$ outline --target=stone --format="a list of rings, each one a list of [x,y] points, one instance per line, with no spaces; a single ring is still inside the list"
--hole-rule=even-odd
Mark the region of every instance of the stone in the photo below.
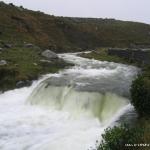
[[[52,61],[43,59],[41,59],[40,62],[45,63],[52,63]]]
[[[4,48],[12,48],[12,44],[4,44],[4,46],[3,44]]]
[[[33,63],[34,66],[38,66],[38,64],[37,63]]]
[[[25,87],[26,86],[30,86],[32,82],[28,80],[24,81],[19,81],[16,83],[16,87],[19,88]]]
[[[31,48],[35,46],[31,43],[26,43],[24,46],[28,48]]]
[[[50,50],[44,50],[46,51],[42,52],[42,56],[43,56],[50,60],[54,59],[58,59],[58,58],[57,54]]]
[[[5,60],[0,60],[0,66],[2,66],[7,65],[7,61]]]

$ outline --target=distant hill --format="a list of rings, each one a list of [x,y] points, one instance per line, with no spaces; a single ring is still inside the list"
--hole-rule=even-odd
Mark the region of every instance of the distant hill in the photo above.
[[[6,4],[0,1],[0,42],[4,42],[3,41],[15,44],[22,44],[25,42],[29,43],[33,43],[42,48],[49,48],[58,52],[77,51],[89,49],[93,49],[99,47],[128,47],[132,45],[150,45],[150,25],[141,23],[133,22],[122,21],[111,19],[103,19],[81,18],[57,17],[45,14],[41,12],[28,10],[21,7],[14,6],[13,4]]]

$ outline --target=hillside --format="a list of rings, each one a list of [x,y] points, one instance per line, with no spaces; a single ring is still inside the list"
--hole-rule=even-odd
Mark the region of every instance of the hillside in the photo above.
[[[135,44],[142,45],[150,45],[150,25],[145,24],[141,23],[132,22],[128,22],[111,19],[103,19],[81,18],[71,18],[57,17],[45,14],[41,12],[33,11],[25,9],[22,7],[17,7],[12,4],[8,5],[0,1],[0,37],[1,43],[5,41],[12,44],[20,45],[25,42],[29,43],[33,43],[38,46],[42,48],[49,48],[55,50],[56,52],[77,51],[97,48],[98,47],[128,47]]]

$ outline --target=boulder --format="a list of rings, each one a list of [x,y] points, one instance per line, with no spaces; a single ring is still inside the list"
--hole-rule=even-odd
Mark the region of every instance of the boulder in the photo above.
[[[50,60],[54,59],[58,59],[58,58],[57,54],[50,50],[45,50],[44,53],[43,51],[41,55]]]
[[[32,82],[28,80],[24,81],[19,81],[16,83],[16,87],[19,88],[25,87],[26,86],[30,86]]]
[[[0,60],[0,66],[2,66],[7,65],[7,61],[5,60]]]

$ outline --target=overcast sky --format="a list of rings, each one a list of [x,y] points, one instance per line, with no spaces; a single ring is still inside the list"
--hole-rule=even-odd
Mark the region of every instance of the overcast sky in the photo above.
[[[4,2],[13,3],[17,5],[22,5],[26,8],[34,10],[39,10],[52,15],[59,16],[63,16],[82,17],[88,17],[109,18],[114,18],[122,20],[127,20],[143,22],[148,23],[150,24],[150,0],[3,0]]]

